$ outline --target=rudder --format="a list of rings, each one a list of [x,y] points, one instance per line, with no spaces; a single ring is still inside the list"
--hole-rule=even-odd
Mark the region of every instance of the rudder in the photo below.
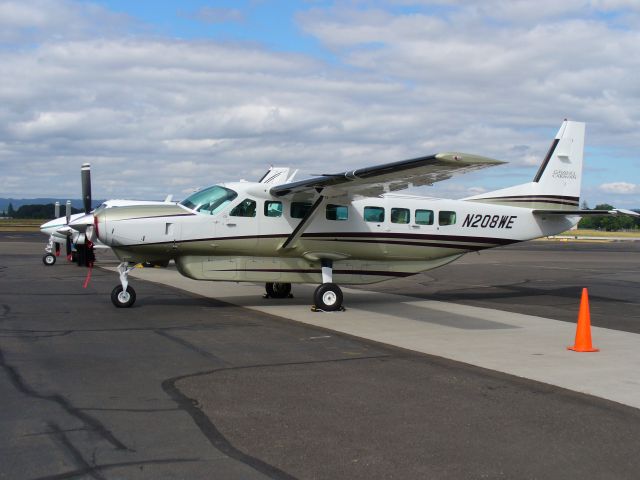
[[[579,205],[584,149],[585,123],[564,120],[532,182],[474,196],[464,199],[481,202],[503,204],[530,208],[563,209],[574,209]]]

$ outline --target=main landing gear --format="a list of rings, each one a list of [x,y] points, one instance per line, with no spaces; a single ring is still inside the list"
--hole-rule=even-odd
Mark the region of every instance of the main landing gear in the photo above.
[[[320,311],[329,312],[346,310],[342,307],[343,295],[342,291],[338,285],[332,282],[332,260],[322,260],[322,284],[317,287],[314,293],[314,304],[311,309],[315,312]],[[266,292],[262,298],[292,298],[290,283],[266,283],[265,288]]]
[[[265,288],[266,292],[263,298],[293,298],[291,291],[292,288],[290,283],[266,283]]]
[[[322,284],[317,287],[314,293],[314,306],[312,307],[312,311],[325,311],[329,312],[336,311],[344,311],[344,307],[342,306],[343,298],[342,292],[339,286],[332,282],[332,260],[322,260]]]
[[[322,284],[317,287],[314,293],[314,304],[311,309],[314,311],[323,311],[327,312],[344,311],[342,304],[343,300],[343,295],[342,291],[338,285],[332,282],[332,260],[322,260]],[[128,274],[136,267],[128,262],[123,262],[118,265],[117,269],[121,283],[112,290],[111,299],[114,305],[119,308],[127,308],[132,306],[136,300],[136,292],[128,283]],[[290,283],[282,283],[274,282],[265,284],[266,293],[263,298],[292,298]]]
[[[116,286],[112,291],[111,295],[111,299],[114,305],[119,308],[127,308],[132,306],[136,299],[136,294],[134,289],[128,285],[128,274],[136,266],[130,266],[128,262],[123,262],[118,265],[117,270],[119,274],[121,284]]]

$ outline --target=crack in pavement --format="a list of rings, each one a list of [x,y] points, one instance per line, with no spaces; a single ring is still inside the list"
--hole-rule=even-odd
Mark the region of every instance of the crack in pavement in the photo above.
[[[163,381],[161,385],[163,390],[177,403],[180,408],[190,415],[196,425],[209,441],[213,447],[232,458],[239,461],[261,473],[275,480],[297,480],[294,476],[258,458],[245,453],[236,448],[218,429],[215,425],[199,406],[196,400],[186,396],[176,385],[177,381],[224,371],[241,370],[255,368],[267,368],[297,365],[306,365],[364,360],[389,357],[392,355],[374,355],[355,358],[345,358],[296,362],[287,362],[268,364],[260,364],[220,368],[174,377]]]
[[[0,348],[0,365],[15,388],[22,393],[30,397],[39,399],[55,403],[72,416],[76,418],[89,427],[90,430],[96,431],[100,435],[117,450],[135,451],[125,445],[112,434],[100,421],[75,407],[71,403],[68,399],[58,394],[44,394],[38,392],[26,383],[16,368],[6,362],[3,351]]]
[[[54,437],[76,465],[86,474],[97,480],[106,480],[97,470],[95,464],[91,464],[84,458],[82,454],[73,444],[67,436],[55,422],[48,422],[47,424],[54,434]]]

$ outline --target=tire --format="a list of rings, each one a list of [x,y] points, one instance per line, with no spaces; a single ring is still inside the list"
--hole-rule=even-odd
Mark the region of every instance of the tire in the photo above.
[[[343,295],[339,286],[333,283],[323,283],[314,291],[314,300],[316,308],[325,311],[337,311],[342,309]]]
[[[291,283],[266,283],[265,287],[268,296],[272,298],[288,298],[291,292]]]
[[[121,285],[117,285],[112,291],[111,296],[112,303],[119,308],[127,308],[131,307],[134,303],[136,299],[136,294],[134,289],[130,286],[128,286],[126,292],[123,292],[123,289]]]
[[[56,263],[56,259],[55,255],[51,254],[52,253],[48,253],[43,256],[42,260],[45,266],[51,266],[54,265]]]

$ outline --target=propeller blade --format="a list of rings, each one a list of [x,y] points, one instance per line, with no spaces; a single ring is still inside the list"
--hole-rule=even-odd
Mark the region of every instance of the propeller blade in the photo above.
[[[66,218],[66,222],[67,226],[70,222],[71,212],[71,201],[67,199],[66,204],[65,212]]]
[[[81,168],[82,193],[83,199],[83,204],[85,213],[89,213],[91,210],[91,190],[90,167],[90,163],[84,163]]]
[[[72,244],[70,236],[67,236],[66,239],[66,254],[68,258],[72,253]]]
[[[60,202],[58,201],[55,202],[54,211],[54,218],[59,218],[60,216]]]

